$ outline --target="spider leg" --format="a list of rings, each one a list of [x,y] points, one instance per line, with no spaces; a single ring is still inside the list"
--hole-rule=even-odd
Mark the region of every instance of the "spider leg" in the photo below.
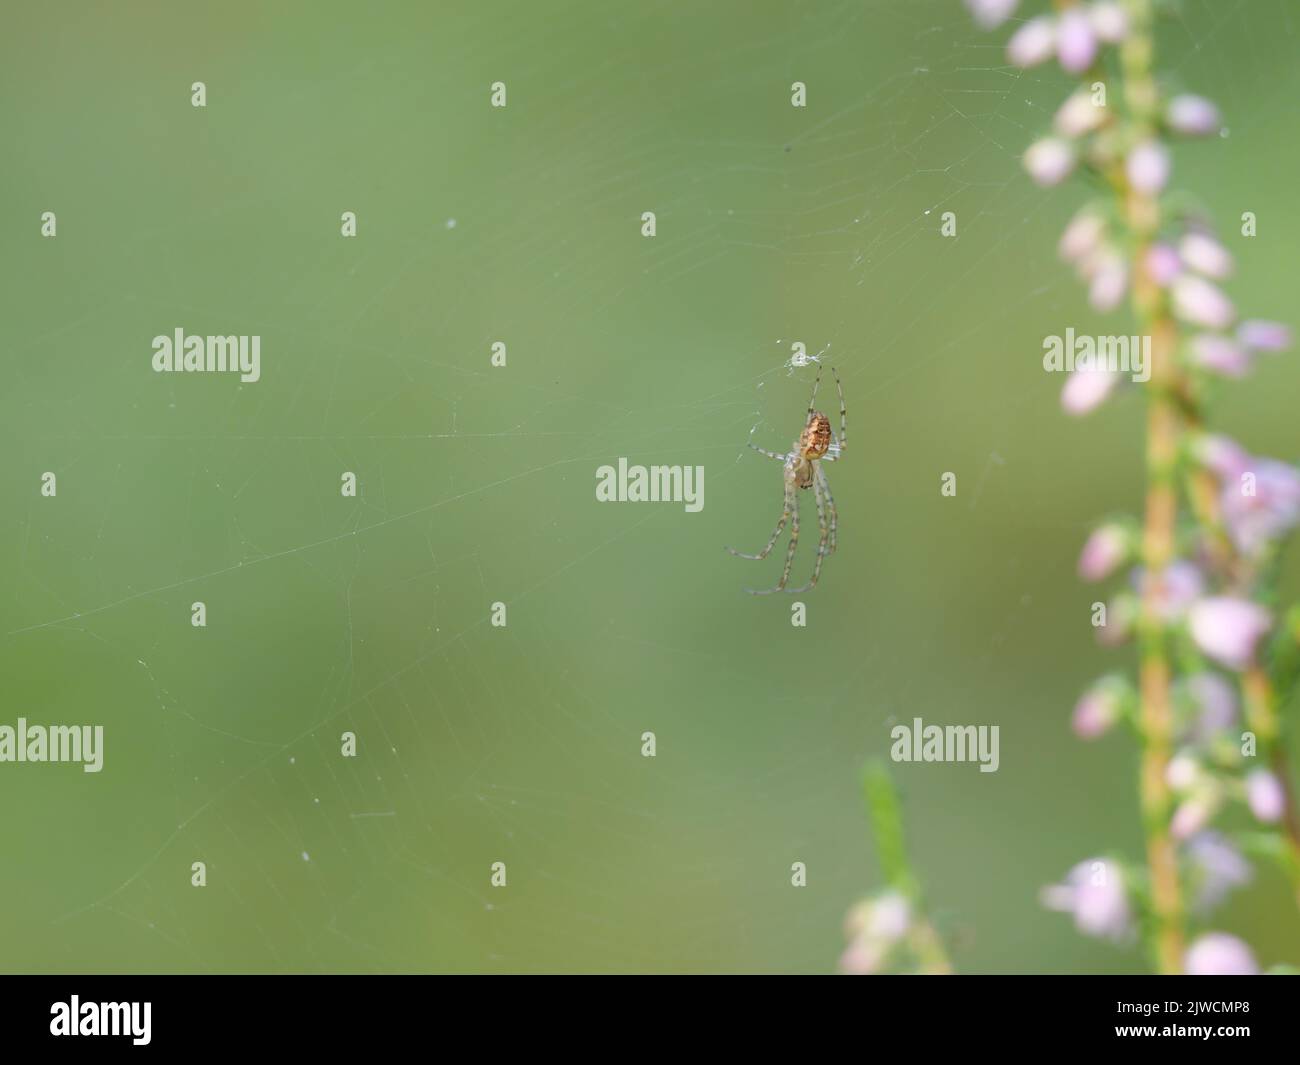
[[[785,462],[788,455],[780,454],[760,447],[750,442],[748,446],[757,452],[767,457],[780,461]]]
[[[831,370],[835,380],[840,403],[840,413],[841,427],[839,437],[837,441],[838,448],[841,453],[846,449],[846,408],[842,386],[837,370],[832,365]]]
[[[827,476],[819,465],[818,472],[818,477],[821,489],[824,494],[829,514],[829,548],[827,554],[832,553],[836,550],[838,514]]]
[[[829,532],[823,488],[825,483],[823,476],[819,476],[815,478],[813,486],[818,515],[819,531],[819,541],[812,575],[810,581],[804,586],[794,589],[785,589],[791,594],[798,594],[810,590],[816,586],[824,559],[829,552],[827,546]]]
[[[797,505],[792,495],[791,490],[787,488],[781,516],[769,540],[760,552],[753,554],[743,553],[731,547],[725,549],[734,556],[751,560],[762,560],[766,558],[779,538],[791,513],[793,507],[795,516],[794,526],[797,530]]]
[[[795,490],[792,485],[787,487],[786,507],[791,519],[791,531],[789,544],[782,574],[779,583],[773,588],[763,590],[745,589],[749,594],[760,595],[767,595],[782,591],[787,585],[799,537],[799,513],[797,496],[794,495]]]
[[[812,415],[814,411],[817,392],[819,388],[822,369],[820,362],[819,362],[813,390],[808,407],[806,415],[806,419]]]

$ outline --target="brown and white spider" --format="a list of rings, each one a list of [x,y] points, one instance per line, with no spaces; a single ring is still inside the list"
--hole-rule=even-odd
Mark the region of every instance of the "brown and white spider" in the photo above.
[[[839,395],[841,428],[838,440],[833,433],[829,418],[814,407],[821,376],[820,364],[802,432],[789,454],[782,454],[766,450],[750,443],[750,447],[762,454],[783,463],[784,497],[782,514],[766,546],[756,554],[747,554],[728,547],[731,555],[752,560],[764,560],[771,551],[789,519],[791,526],[790,540],[780,581],[774,588],[761,590],[745,589],[751,594],[770,594],[784,590],[796,594],[812,589],[817,583],[824,558],[836,550],[837,512],[827,477],[820,463],[838,461],[846,447],[846,410],[841,382],[835,369],[831,367]],[[797,490],[813,487],[819,523],[819,545],[810,583],[796,589],[787,589],[787,585],[799,537],[799,514]]]

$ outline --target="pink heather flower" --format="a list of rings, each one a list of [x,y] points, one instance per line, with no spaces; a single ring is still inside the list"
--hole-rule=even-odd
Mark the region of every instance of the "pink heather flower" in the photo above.
[[[1008,60],[1014,65],[1025,68],[1035,66],[1047,60],[1055,50],[1056,32],[1054,21],[1050,16],[1039,16],[1028,21],[1017,30],[1008,41],[1006,52]]]
[[[1261,768],[1249,773],[1245,779],[1247,803],[1253,815],[1262,822],[1274,823],[1282,819],[1285,809],[1285,793],[1279,779],[1269,770]]]
[[[1165,775],[1167,783],[1172,790],[1179,794],[1189,793],[1203,777],[1203,772],[1200,765],[1192,755],[1186,752],[1181,752],[1170,760],[1167,766]]]
[[[1248,373],[1253,363],[1253,356],[1246,348],[1227,337],[1217,334],[1203,334],[1193,337],[1189,344],[1192,360],[1198,365],[1215,373],[1230,377],[1239,378]]]
[[[1211,434],[1200,437],[1195,446],[1195,457],[1206,467],[1223,480],[1236,479],[1251,466],[1251,457],[1239,444],[1227,437],[1219,434]]]
[[[1131,635],[1136,624],[1140,611],[1136,597],[1128,593],[1120,593],[1107,605],[1106,624],[1096,628],[1097,641],[1104,646],[1115,647],[1122,645]]]
[[[1100,247],[1106,231],[1106,220],[1095,211],[1085,209],[1074,216],[1062,234],[1058,247],[1061,258],[1068,262],[1076,262],[1089,256]]]
[[[1177,840],[1186,840],[1202,830],[1217,810],[1218,804],[1217,799],[1211,793],[1199,793],[1193,795],[1178,805],[1170,822],[1170,833]]]
[[[1290,464],[1271,459],[1258,458],[1250,460],[1247,472],[1254,474],[1253,495],[1245,491],[1247,483],[1241,476],[1225,481],[1221,495],[1221,505],[1224,523],[1237,546],[1244,554],[1253,556],[1300,522],[1300,472]]]
[[[1077,416],[1081,416],[1090,412],[1102,404],[1120,381],[1120,373],[1107,369],[1081,369],[1072,372],[1063,387],[1061,397],[1062,406],[1066,413]]]
[[[1148,274],[1154,283],[1163,288],[1167,288],[1182,271],[1182,262],[1176,249],[1167,243],[1159,242],[1152,245],[1147,251],[1145,263]]]
[[[1212,283],[1194,275],[1184,274],[1176,279],[1171,286],[1174,308],[1179,317],[1190,323],[1214,329],[1227,329],[1235,318],[1235,308],[1229,299]]]
[[[1201,600],[1193,605],[1189,613],[1190,630],[1194,641],[1205,654],[1218,663],[1232,670],[1242,670],[1253,662],[1256,645],[1271,627],[1272,620],[1270,612],[1252,601],[1231,597],[1212,597]]]
[[[1089,287],[1089,303],[1096,310],[1103,313],[1113,310],[1121,303],[1128,289],[1128,270],[1124,259],[1117,253],[1111,252],[1098,257]]]
[[[1076,703],[1072,717],[1071,726],[1076,735],[1085,740],[1095,739],[1106,733],[1123,715],[1124,701],[1128,694],[1128,685],[1123,679],[1116,676],[1108,676],[1093,684]]]
[[[1186,677],[1179,686],[1190,702],[1193,715],[1186,729],[1187,738],[1193,742],[1203,744],[1210,743],[1217,735],[1234,727],[1238,719],[1238,702],[1234,686],[1221,675],[1211,672],[1201,672]]]
[[[1049,187],[1059,184],[1072,172],[1076,161],[1075,150],[1069,142],[1056,138],[1046,138],[1033,143],[1023,156],[1023,163],[1034,182],[1043,187]]]
[[[1292,338],[1290,329],[1283,324],[1264,320],[1251,319],[1241,322],[1236,333],[1241,343],[1254,350],[1275,352],[1286,350],[1291,346]]]
[[[902,938],[907,932],[911,924],[912,917],[911,906],[907,898],[896,892],[888,892],[872,899],[864,933],[870,938],[877,939],[890,943]]]
[[[1241,939],[1225,933],[1211,932],[1200,936],[1189,946],[1184,958],[1184,967],[1187,975],[1259,975],[1260,969],[1249,947]]]
[[[872,975],[880,972],[889,948],[878,943],[860,938],[852,941],[842,954],[839,961],[840,972],[847,975]]]
[[[1217,108],[1212,102],[1200,96],[1187,94],[1174,97],[1169,103],[1166,112],[1166,121],[1170,128],[1180,134],[1191,136],[1204,136],[1216,133],[1221,127],[1221,119]]]
[[[1154,593],[1154,605],[1160,617],[1170,623],[1181,617],[1187,610],[1204,592],[1204,580],[1200,571],[1195,564],[1185,560],[1175,560],[1163,568],[1159,587]],[[1139,595],[1143,593],[1152,579],[1144,567],[1139,567],[1133,573],[1133,584]]]
[[[909,931],[912,921],[912,909],[909,900],[903,895],[894,891],[887,891],[856,904],[846,916],[845,931],[850,941],[840,960],[840,968],[845,973],[862,975],[881,972],[893,948]]]
[[[1089,7],[1088,15],[1094,32],[1101,41],[1108,43],[1118,43],[1127,35],[1128,21],[1123,6],[1114,0],[1099,0]]]
[[[996,28],[1004,22],[1012,15],[1019,4],[1019,0],[965,0],[966,5],[976,23],[983,29],[988,30]]]
[[[1052,910],[1072,914],[1077,930],[1086,935],[1117,940],[1128,938],[1133,928],[1133,917],[1128,901],[1122,873],[1112,862],[1093,859],[1078,864],[1070,870],[1063,883],[1044,888],[1041,897],[1042,904]]]
[[[1232,257],[1223,245],[1207,234],[1199,232],[1192,232],[1185,235],[1180,242],[1178,250],[1184,264],[1201,274],[1219,280],[1225,279],[1232,273],[1234,265]]]
[[[1253,869],[1240,852],[1228,839],[1213,831],[1205,831],[1188,840],[1187,849],[1196,892],[1194,906],[1201,913],[1207,912],[1221,903],[1234,888],[1249,884]]]
[[[1098,42],[1092,25],[1085,11],[1078,7],[1070,7],[1061,14],[1057,28],[1057,54],[1062,67],[1070,73],[1081,73],[1090,67],[1098,53]]]
[[[1109,523],[1094,530],[1086,541],[1078,562],[1078,573],[1086,581],[1098,581],[1106,578],[1128,557],[1130,548],[1130,537],[1124,527],[1115,523]]]
[[[1130,152],[1126,161],[1126,172],[1130,183],[1136,191],[1150,195],[1155,195],[1161,192],[1168,182],[1171,169],[1171,163],[1168,151],[1159,141],[1149,140],[1136,145]]]
[[[1096,129],[1104,120],[1106,113],[1105,107],[1096,105],[1087,91],[1079,90],[1068,97],[1055,114],[1053,122],[1055,129],[1064,136],[1071,138],[1078,138]]]

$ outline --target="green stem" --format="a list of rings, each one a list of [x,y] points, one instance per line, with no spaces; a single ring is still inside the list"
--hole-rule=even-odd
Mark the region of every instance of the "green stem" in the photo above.
[[[883,763],[873,762],[865,769],[863,786],[872,826],[878,860],[886,883],[909,900],[916,915],[907,941],[918,961],[921,973],[939,975],[952,974],[953,968],[941,938],[923,911],[919,881],[913,872],[906,850],[901,804],[895,784]]]
[[[1180,382],[1176,360],[1177,328],[1168,311],[1163,293],[1146,270],[1147,253],[1160,225],[1159,199],[1131,188],[1117,167],[1111,181],[1134,239],[1133,300],[1136,313],[1151,341],[1151,375],[1147,384],[1146,497],[1142,547],[1145,575],[1139,624],[1140,663],[1138,724],[1142,748],[1139,788],[1151,890],[1154,959],[1160,972],[1169,974],[1181,972],[1185,938],[1185,917],[1175,846],[1169,831],[1172,797],[1167,779],[1173,736],[1170,653],[1163,609],[1166,569],[1174,555],[1178,495],[1176,481],[1181,431]],[[1125,97],[1135,139],[1153,134],[1158,95],[1151,68],[1153,48],[1149,0],[1129,0],[1130,34],[1120,51]]]

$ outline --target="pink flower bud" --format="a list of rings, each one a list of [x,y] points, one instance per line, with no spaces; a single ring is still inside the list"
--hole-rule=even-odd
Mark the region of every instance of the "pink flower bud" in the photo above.
[[[1187,849],[1195,891],[1194,909],[1200,913],[1208,912],[1223,901],[1233,888],[1248,884],[1252,877],[1252,869],[1241,853],[1229,840],[1215,832],[1207,831],[1199,834],[1188,842]]]
[[[1188,975],[1259,975],[1260,969],[1249,947],[1241,939],[1225,933],[1211,932],[1200,936],[1189,946],[1184,958],[1184,969]]]
[[[1183,262],[1192,269],[1208,277],[1220,280],[1227,278],[1232,272],[1234,264],[1231,254],[1214,238],[1202,232],[1191,232],[1184,236],[1179,245],[1179,253]]]
[[[976,23],[983,29],[987,30],[996,28],[1008,19],[1014,12],[1020,0],[965,0],[966,5]]]
[[[869,937],[891,943],[903,937],[910,928],[912,919],[911,905],[906,897],[896,892],[890,891],[879,896],[870,902],[870,912],[866,923],[865,934]]]
[[[1234,686],[1218,673],[1206,671],[1186,677],[1181,686],[1191,703],[1192,718],[1188,724],[1188,737],[1193,743],[1208,744],[1220,733],[1234,727],[1238,718],[1238,702]]]
[[[1185,274],[1175,280],[1171,288],[1175,312],[1181,318],[1191,323],[1213,329],[1226,329],[1231,325],[1236,313],[1233,304],[1215,285],[1197,276]]]
[[[841,956],[839,962],[840,971],[847,975],[872,975],[881,972],[888,949],[885,945],[863,938],[859,938],[850,943]]]
[[[1130,152],[1126,161],[1126,172],[1130,183],[1136,191],[1149,195],[1156,195],[1164,189],[1170,177],[1171,163],[1168,151],[1159,141],[1149,140],[1136,145]]]
[[[1103,121],[1106,116],[1106,108],[1094,103],[1090,94],[1081,90],[1070,95],[1056,113],[1053,120],[1055,129],[1065,137],[1078,138],[1096,129]]]
[[[1290,329],[1283,324],[1270,321],[1252,319],[1244,321],[1238,327],[1237,336],[1241,343],[1253,350],[1274,352],[1286,350],[1291,346],[1292,338]]]
[[[1093,30],[1100,40],[1107,43],[1119,43],[1127,35],[1128,25],[1127,16],[1122,5],[1114,0],[1100,0],[1091,5],[1088,14]]]
[[[1267,458],[1257,457],[1249,459],[1249,468],[1240,472],[1253,474],[1253,492],[1244,491],[1245,483],[1240,476],[1224,482],[1220,500],[1221,516],[1235,544],[1244,555],[1255,557],[1300,522],[1300,471],[1290,464]]]
[[[1071,726],[1076,735],[1085,740],[1095,739],[1106,733],[1123,715],[1124,701],[1128,694],[1127,684],[1122,678],[1111,676],[1099,680],[1082,695],[1074,707]]]
[[[1269,770],[1261,768],[1250,772],[1245,779],[1247,802],[1254,816],[1263,823],[1276,823],[1281,819],[1285,811],[1286,800],[1284,790],[1278,778]]]
[[[1079,931],[1086,935],[1121,941],[1130,937],[1133,930],[1134,916],[1129,903],[1123,871],[1112,862],[1099,859],[1091,859],[1078,864],[1069,871],[1063,883],[1049,886],[1042,891],[1041,899],[1046,908],[1071,914]]]
[[[1089,413],[1103,403],[1120,381],[1120,373],[1106,369],[1073,370],[1064,386],[1061,395],[1062,408],[1069,414],[1079,416]]]
[[[1250,467],[1252,460],[1250,454],[1233,440],[1220,434],[1210,434],[1199,437],[1194,449],[1196,459],[1223,480],[1234,480]]]
[[[1113,310],[1121,303],[1128,289],[1128,271],[1126,263],[1118,253],[1112,253],[1099,258],[1089,286],[1089,303],[1096,310],[1103,313]]]
[[[1057,51],[1059,60],[1063,68],[1070,73],[1081,73],[1089,68],[1097,56],[1098,42],[1092,25],[1085,11],[1078,7],[1070,7],[1061,14],[1057,28]]]
[[[1173,560],[1159,572],[1158,577],[1144,567],[1134,572],[1133,581],[1136,590],[1145,597],[1149,597],[1154,609],[1164,621],[1173,622],[1178,621],[1204,592],[1204,578],[1199,568],[1193,563],[1186,560]]]
[[[1216,133],[1221,127],[1221,120],[1218,110],[1212,102],[1200,96],[1187,94],[1174,97],[1169,103],[1166,112],[1166,121],[1170,128],[1178,133],[1189,136],[1204,136]]]
[[[1009,61],[1014,65],[1026,68],[1035,66],[1047,60],[1055,49],[1056,33],[1054,21],[1050,16],[1039,16],[1025,23],[1012,36],[1008,42],[1006,54]]]
[[[1192,756],[1186,753],[1180,753],[1169,761],[1166,771],[1166,781],[1172,790],[1181,794],[1191,791],[1198,781],[1202,779],[1202,771],[1200,766]]]
[[[1119,647],[1132,635],[1140,613],[1140,607],[1136,597],[1128,593],[1119,593],[1106,607],[1106,623],[1095,630],[1097,639],[1100,644],[1107,647]]]
[[[1266,609],[1251,601],[1232,597],[1210,597],[1197,602],[1189,611],[1189,623],[1192,637],[1200,649],[1209,657],[1229,669],[1242,670],[1253,662],[1256,645],[1271,627],[1272,617]]]
[[[1130,552],[1130,537],[1123,527],[1113,522],[1099,527],[1092,532],[1082,550],[1078,563],[1078,573],[1086,581],[1100,581],[1111,575],[1127,558]]]
[[[1207,794],[1196,794],[1180,803],[1174,813],[1170,823],[1170,833],[1177,840],[1186,840],[1203,829],[1215,812],[1217,804]]]
[[[1153,282],[1162,288],[1168,288],[1182,270],[1182,262],[1176,250],[1167,243],[1157,242],[1147,250],[1145,262],[1147,271]]]
[[[1033,143],[1023,157],[1024,166],[1033,180],[1041,186],[1048,187],[1056,185],[1069,176],[1075,166],[1076,158],[1073,146],[1067,141],[1055,138],[1047,138]]]
[[[1067,226],[1061,237],[1058,248],[1061,258],[1068,262],[1073,262],[1083,259],[1099,248],[1106,231],[1106,220],[1097,212],[1085,209],[1077,214]]]
[[[1248,372],[1253,362],[1250,352],[1233,340],[1218,334],[1199,334],[1190,341],[1189,348],[1193,361],[1198,365],[1213,372],[1227,377],[1240,378]]]

